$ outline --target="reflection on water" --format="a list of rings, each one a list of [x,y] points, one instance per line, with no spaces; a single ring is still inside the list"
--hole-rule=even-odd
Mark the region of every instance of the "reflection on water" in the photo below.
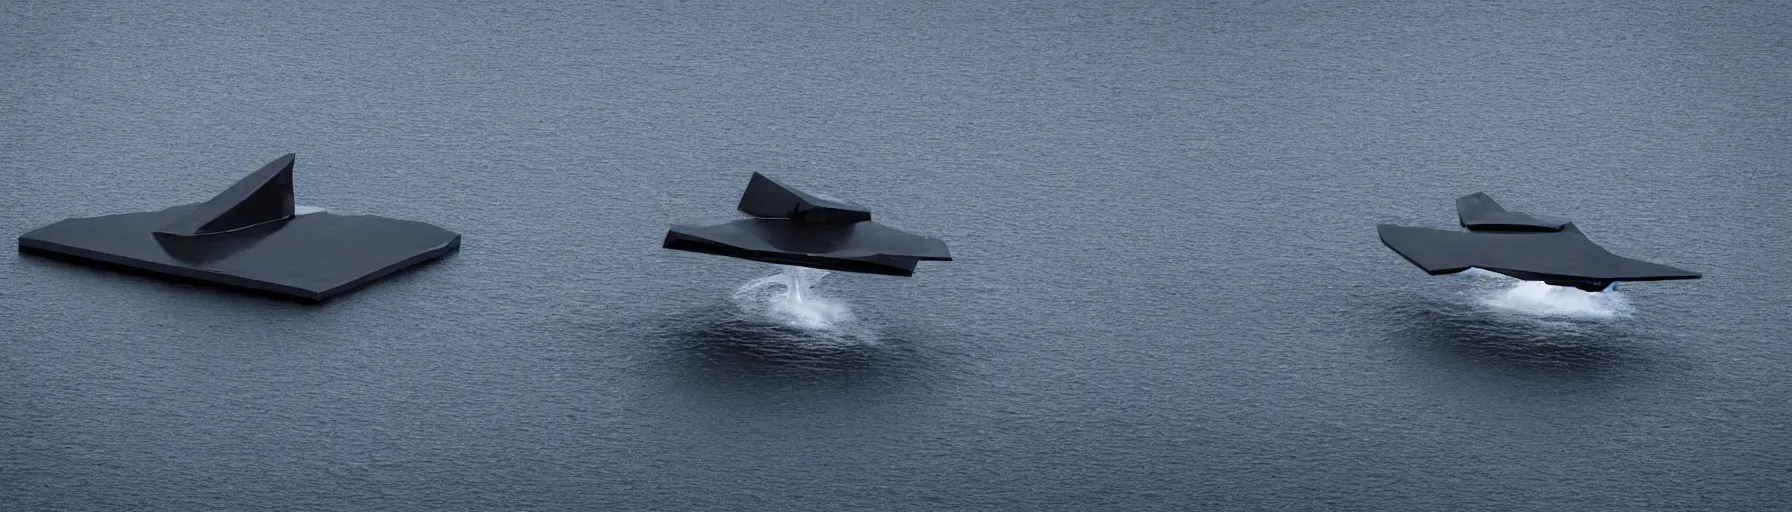
[[[668,333],[679,353],[697,358],[705,367],[792,375],[874,370],[885,351],[885,346],[846,341],[792,327],[734,317],[695,319],[686,317],[685,321],[698,320]]]
[[[1592,376],[1620,372],[1653,359],[1649,354],[1659,348],[1649,341],[1626,297],[1617,291],[1591,293],[1575,289],[1519,280],[1488,272],[1473,270],[1455,277],[1456,293],[1432,298],[1405,297],[1377,302],[1395,335],[1471,370],[1501,369],[1522,374]]]
[[[1628,344],[1634,343],[1634,335],[1619,322],[1610,320],[1564,319],[1518,314],[1457,303],[1414,304],[1396,311],[1400,332],[1426,343],[1449,348],[1456,352],[1538,367],[1577,368],[1611,368],[1622,364]]]

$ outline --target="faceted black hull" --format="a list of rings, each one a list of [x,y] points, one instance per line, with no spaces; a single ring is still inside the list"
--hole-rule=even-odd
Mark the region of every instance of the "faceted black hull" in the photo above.
[[[1389,225],[1377,226],[1383,244],[1431,275],[1451,274],[1477,268],[1529,281],[1539,281],[1591,291],[1604,290],[1611,282],[1698,279],[1700,274],[1673,267],[1617,256],[1596,245],[1570,223],[1562,231],[1550,233],[1498,232],[1463,232]]]
[[[754,172],[736,209],[755,217],[707,226],[672,225],[663,242],[663,248],[826,270],[908,277],[914,274],[919,261],[948,261],[952,259],[945,243],[937,239],[911,234],[873,222],[871,212],[864,208],[796,190]]]
[[[23,234],[18,241],[23,252],[185,281],[201,282],[309,303],[324,301],[402,270],[453,253],[460,245],[460,235],[425,223],[362,215],[352,216],[316,213],[258,224],[228,232],[186,239],[153,232],[203,206],[202,202],[151,212],[68,219]]]
[[[1541,281],[1554,286],[1572,287],[1589,292],[1604,291],[1617,281],[1657,281],[1701,278],[1700,274],[1669,266],[1617,256],[1594,243],[1570,221],[1508,210],[1483,192],[1457,198],[1456,207],[1460,223],[1468,232],[1378,224],[1378,233],[1383,243],[1409,262],[1432,275],[1450,274],[1478,268],[1529,281]]]
[[[714,226],[675,226],[669,230],[663,243],[664,248],[732,257],[756,261],[836,271],[910,277],[915,271],[918,260],[947,261],[951,259],[943,241],[906,233],[872,222],[837,225],[815,225],[780,219],[743,219]]]

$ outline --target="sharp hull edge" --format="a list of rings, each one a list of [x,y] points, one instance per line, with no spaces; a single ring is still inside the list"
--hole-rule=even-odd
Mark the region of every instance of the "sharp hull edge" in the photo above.
[[[170,244],[150,231],[196,206],[188,205],[157,212],[70,219],[21,235],[18,249],[24,253],[181,282],[199,283],[307,303],[318,303],[363,287],[388,276],[456,252],[462,243],[458,234],[425,223],[370,216],[340,216],[324,213],[303,216],[275,225],[187,239],[180,244]]]
[[[667,249],[722,256],[774,264],[788,265],[834,271],[904,277],[912,277],[918,263],[916,259],[877,255],[850,258],[768,251],[752,250],[683,235],[669,231],[662,246]]]

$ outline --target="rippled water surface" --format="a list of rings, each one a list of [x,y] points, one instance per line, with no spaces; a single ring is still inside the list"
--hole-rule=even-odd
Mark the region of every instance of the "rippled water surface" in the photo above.
[[[1785,269],[1792,267],[1792,7],[1782,2],[704,2],[105,2],[0,1],[0,232],[18,234],[65,217],[148,210],[206,198],[280,153],[297,152],[298,203],[312,208],[425,220],[464,234],[461,253],[321,306],[307,307],[5,253],[0,276],[0,510],[1788,510],[1792,504],[1792,316]],[[957,261],[924,263],[913,279],[834,273],[790,276],[769,265],[659,249],[668,224],[726,221],[751,171],[870,207],[882,223],[947,240]],[[1481,272],[1428,277],[1377,242],[1375,223],[1453,227],[1452,199],[1482,190],[1514,209],[1569,218],[1614,253],[1705,272],[1705,280],[1631,284],[1601,295],[1528,284]]]

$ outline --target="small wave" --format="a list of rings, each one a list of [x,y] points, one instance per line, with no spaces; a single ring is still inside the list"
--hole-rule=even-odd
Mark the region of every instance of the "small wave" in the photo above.
[[[309,206],[301,206],[294,206],[295,215],[304,215],[329,211],[326,209],[321,207]]]

